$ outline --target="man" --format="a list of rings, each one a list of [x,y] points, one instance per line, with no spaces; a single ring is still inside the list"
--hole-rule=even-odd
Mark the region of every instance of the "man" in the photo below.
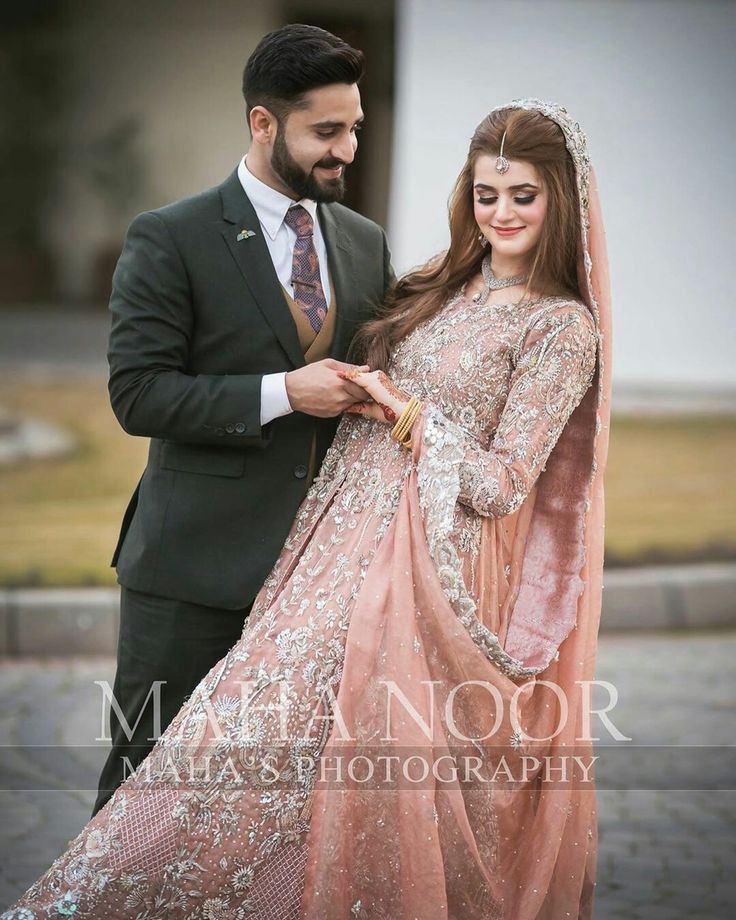
[[[221,186],[137,217],[130,227],[113,280],[109,392],[115,414],[127,433],[151,438],[147,466],[127,510],[113,560],[121,587],[121,619],[111,727],[113,747],[102,773],[96,813],[131,768],[142,760],[202,677],[237,642],[253,600],[276,559],[311,480],[333,438],[341,412],[364,395],[361,389],[339,377],[353,332],[374,312],[393,276],[383,229],[341,205],[346,169],[354,158],[362,114],[358,84],[363,72],[363,54],[326,31],[295,24],[264,36],[245,67],[243,86],[252,141],[248,155]]]

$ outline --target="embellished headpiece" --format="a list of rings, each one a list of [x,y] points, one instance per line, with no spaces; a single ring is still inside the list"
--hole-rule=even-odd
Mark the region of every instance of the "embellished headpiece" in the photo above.
[[[506,136],[506,131],[505,130],[502,138],[499,155],[496,160],[495,165],[495,170],[501,174],[505,174],[510,168],[510,163],[503,153]]]
[[[574,164],[580,211],[580,220],[582,233],[584,276],[581,280],[587,286],[589,305],[598,328],[600,321],[599,310],[592,287],[589,232],[590,226],[590,205],[589,198],[591,166],[586,135],[579,124],[562,105],[533,98],[524,98],[514,100],[493,110],[510,109],[538,112],[556,123],[563,133],[567,149]],[[496,161],[496,169],[500,172],[506,171],[501,160],[508,164],[508,160],[503,156],[503,138],[500,153]]]

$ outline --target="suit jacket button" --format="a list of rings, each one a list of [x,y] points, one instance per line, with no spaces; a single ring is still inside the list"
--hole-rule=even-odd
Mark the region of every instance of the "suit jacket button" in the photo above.
[[[235,425],[235,429],[236,433],[240,434],[244,433],[246,429],[245,425],[242,422]]]
[[[226,427],[226,432],[232,434],[235,430],[235,426],[232,424],[228,424]]]
[[[297,465],[294,469],[294,476],[298,479],[304,479],[307,474],[307,467],[304,465]]]

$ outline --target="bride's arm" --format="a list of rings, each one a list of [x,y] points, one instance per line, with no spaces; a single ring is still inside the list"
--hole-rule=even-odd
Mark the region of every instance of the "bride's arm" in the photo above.
[[[501,517],[515,512],[529,494],[572,412],[581,401],[591,382],[596,362],[596,335],[592,321],[584,308],[567,305],[547,314],[540,322],[528,329],[518,350],[507,399],[492,444],[485,450],[475,437],[430,406],[425,410],[422,437],[422,453],[446,442],[452,442],[460,489],[457,500],[484,516]]]
[[[486,517],[501,517],[515,512],[529,494],[572,412],[582,399],[592,380],[596,362],[597,338],[591,316],[582,305],[569,303],[547,312],[524,332],[516,351],[508,396],[491,445],[486,450],[476,437],[446,417],[437,407],[427,403],[414,425],[411,438],[420,464],[431,455],[433,463],[445,463],[459,487],[457,500]],[[354,371],[344,375],[362,385],[372,400],[352,406],[348,411],[358,412],[392,426],[407,406],[410,394],[399,390],[383,371],[369,372]]]

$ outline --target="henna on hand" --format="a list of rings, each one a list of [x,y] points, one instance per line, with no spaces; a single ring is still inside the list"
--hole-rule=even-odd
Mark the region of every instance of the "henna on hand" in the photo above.
[[[354,380],[362,374],[367,372],[364,365],[364,367],[355,367],[348,371],[338,371],[337,373],[340,378],[347,380]]]
[[[388,392],[392,396],[400,402],[404,402],[408,400],[409,396],[398,388],[390,378],[386,375],[384,371],[379,371],[378,378],[380,382]]]
[[[382,409],[384,417],[389,423],[395,423],[397,420],[397,416],[393,409],[386,405],[382,403],[378,402],[379,407]]]
[[[396,424],[399,414],[404,409],[410,398],[408,394],[402,392],[383,371],[377,371],[370,375],[371,379],[365,383],[357,382],[365,372],[362,368],[355,368],[347,371],[339,371],[337,375],[346,380],[353,380],[366,389],[369,394],[373,396],[373,400],[368,400],[360,404],[364,408],[358,409],[358,402],[348,410],[354,413],[371,414],[371,417],[376,418],[375,414],[370,412],[369,405],[375,405],[380,409],[384,420],[389,424]],[[384,393],[399,404],[396,408],[392,407],[378,398],[376,398]],[[380,394],[375,392],[378,387],[382,390]]]

